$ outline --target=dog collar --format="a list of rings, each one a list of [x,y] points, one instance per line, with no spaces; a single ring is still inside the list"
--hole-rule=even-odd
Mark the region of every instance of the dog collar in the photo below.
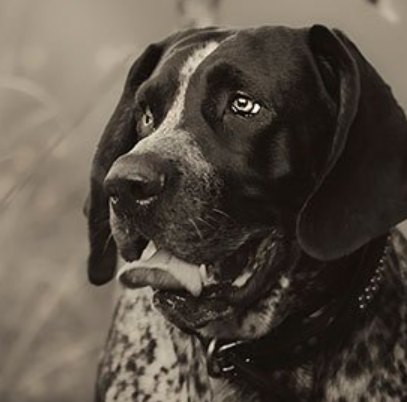
[[[233,341],[228,343],[220,342],[216,339],[211,339],[207,346],[207,366],[208,374],[213,378],[226,378],[233,381],[243,378],[256,389],[261,391],[268,395],[272,395],[280,401],[291,401],[295,399],[294,392],[281,387],[281,385],[272,378],[253,361],[249,354],[243,355],[242,350],[248,343],[241,341]]]
[[[208,374],[215,379],[220,377],[233,379],[243,377],[258,388],[270,393],[271,389],[274,395],[282,387],[272,381],[272,376],[268,375],[272,370],[294,367],[305,363],[321,351],[321,344],[326,348],[332,348],[345,337],[351,334],[355,323],[360,322],[367,313],[369,307],[378,293],[384,278],[386,264],[391,250],[391,239],[390,235],[376,240],[365,247],[348,292],[339,300],[331,304],[324,305],[298,322],[284,322],[271,334],[252,341],[205,339],[201,335],[197,335],[206,351]],[[287,397],[286,390],[281,390],[281,400]]]
[[[361,293],[358,297],[358,306],[360,310],[366,310],[380,289],[384,278],[385,266],[388,257],[391,249],[391,235],[387,235],[386,242],[383,253],[375,270],[369,281]]]

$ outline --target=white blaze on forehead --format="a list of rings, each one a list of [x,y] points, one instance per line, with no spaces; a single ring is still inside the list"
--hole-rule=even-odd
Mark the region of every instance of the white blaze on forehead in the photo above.
[[[160,125],[159,128],[148,137],[142,140],[135,146],[134,151],[138,152],[151,149],[151,144],[156,142],[159,138],[166,137],[172,133],[180,125],[185,107],[185,99],[191,78],[202,62],[219,46],[219,42],[210,42],[194,51],[187,59],[182,66],[180,72],[178,80],[178,89],[174,101],[164,120]]]
[[[185,99],[187,90],[192,76],[199,66],[220,44],[216,42],[210,42],[203,47],[197,50],[190,56],[182,66],[179,78],[179,86],[178,93],[172,106],[168,113],[163,125],[175,128],[180,123],[185,106]]]

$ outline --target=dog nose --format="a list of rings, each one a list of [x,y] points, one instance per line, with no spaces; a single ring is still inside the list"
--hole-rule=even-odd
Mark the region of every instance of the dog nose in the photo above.
[[[160,159],[151,155],[146,155],[140,156],[131,154],[127,154],[119,158],[112,166],[105,180],[104,184],[106,193],[114,204],[122,203],[125,206],[129,206],[135,202],[147,201],[158,196],[163,192],[169,171],[166,163]]]

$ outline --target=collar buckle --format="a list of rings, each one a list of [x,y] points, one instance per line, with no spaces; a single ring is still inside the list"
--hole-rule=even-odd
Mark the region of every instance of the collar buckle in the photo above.
[[[219,378],[223,375],[230,376],[236,375],[236,367],[231,361],[233,349],[245,342],[241,341],[234,341],[222,344],[219,347],[219,340],[214,338],[209,342],[209,343],[206,349],[207,361],[207,367],[208,373],[211,377],[215,378]]]

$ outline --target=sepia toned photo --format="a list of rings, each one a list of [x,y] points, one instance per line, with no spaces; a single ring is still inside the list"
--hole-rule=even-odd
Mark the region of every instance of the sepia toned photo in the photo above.
[[[0,402],[407,402],[407,60],[407,4],[402,0],[119,0],[0,0]]]

